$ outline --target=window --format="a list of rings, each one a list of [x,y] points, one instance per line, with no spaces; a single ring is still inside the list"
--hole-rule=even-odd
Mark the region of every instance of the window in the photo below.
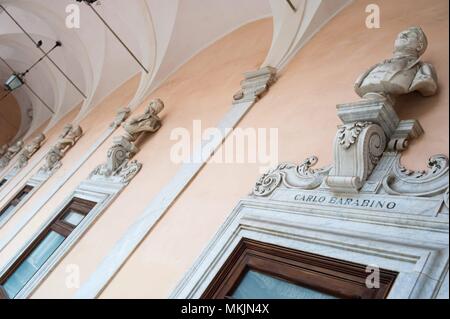
[[[201,298],[210,299],[333,299],[340,298],[351,299],[355,298],[370,299],[385,299],[398,273],[386,270],[380,270],[380,279],[379,288],[370,289],[366,285],[366,278],[371,274],[366,271],[366,266],[290,249],[247,239],[243,239],[205,291]]]
[[[20,202],[32,191],[33,187],[34,186],[27,185],[5,206],[0,212],[0,216],[5,215],[6,215],[19,205]]]
[[[3,179],[1,180],[0,181],[0,189],[5,183],[6,185],[7,179]]]
[[[15,262],[0,280],[0,297],[7,298],[14,298],[44,264],[65,240],[83,220],[96,204],[90,201],[74,198],[36,239]]]

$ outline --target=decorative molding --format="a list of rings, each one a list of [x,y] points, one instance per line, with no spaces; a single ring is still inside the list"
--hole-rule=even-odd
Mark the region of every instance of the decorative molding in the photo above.
[[[184,299],[197,299],[202,295],[242,239],[249,239],[301,251],[309,252],[326,257],[335,258],[364,265],[376,265],[383,269],[393,270],[399,273],[387,299],[438,298],[447,273],[449,256],[448,243],[448,219],[431,222],[434,218],[418,216],[412,220],[404,216],[385,212],[370,213],[363,209],[344,207],[340,208],[306,204],[301,202],[282,202],[275,200],[251,197],[241,200],[208,245],[173,290],[169,298]]]
[[[11,266],[36,239],[48,226],[61,211],[65,207],[67,206],[74,197],[91,201],[96,202],[95,206],[83,220],[75,229],[64,241],[27,283],[14,299],[24,299],[29,298],[32,294],[58,264],[64,256],[68,254],[71,249],[82,235],[84,234],[95,221],[109,206],[120,193],[123,189],[123,185],[111,184],[105,183],[100,188],[98,183],[93,184],[88,182],[82,182],[52,213],[45,223],[36,231],[26,243],[7,264],[2,265],[0,275],[2,276]]]
[[[389,100],[381,98],[383,99],[362,100],[355,102],[340,104],[337,105],[337,115],[345,125],[352,124],[355,122],[368,122],[379,125],[381,127],[388,138],[392,136],[398,127],[400,122],[398,116],[393,107],[393,105]]]
[[[33,177],[28,180],[26,184],[22,185],[24,186],[28,185],[33,187],[33,189],[20,201],[18,205],[13,208],[10,212],[1,216],[0,217],[0,228],[2,228],[10,219],[14,214],[22,208],[25,204],[34,194],[46,180],[45,176],[39,175],[34,175]],[[14,198],[23,187],[22,188],[15,192],[10,198]]]
[[[299,165],[287,164],[289,163],[281,164],[276,168],[261,176],[261,177],[257,182],[252,193],[256,196],[264,197],[270,195],[282,182],[285,187],[293,189],[314,189],[320,186],[324,178],[330,171],[331,167],[316,169],[311,168],[317,164],[318,159],[315,155],[306,159]]]
[[[276,76],[277,70],[272,67],[268,66],[263,68],[256,71],[248,72],[244,74],[245,78],[241,83],[242,89],[233,96],[234,104],[239,103],[252,101],[253,102],[257,101],[269,88],[272,85],[276,82]]]
[[[396,130],[390,140],[388,144],[388,151],[396,151],[401,152],[407,149],[409,145],[409,141],[418,138],[425,133],[420,123],[416,120],[406,120],[404,121],[400,121],[398,126]]]

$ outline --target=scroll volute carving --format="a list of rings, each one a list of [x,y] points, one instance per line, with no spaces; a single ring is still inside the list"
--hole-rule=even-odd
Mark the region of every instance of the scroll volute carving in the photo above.
[[[262,197],[269,196],[278,186],[283,185],[288,188],[293,189],[311,190],[319,187],[322,183],[325,176],[329,174],[331,166],[323,168],[313,168],[318,162],[318,158],[315,156],[311,156],[298,165],[290,164],[287,163],[278,165],[279,166],[262,175],[255,185],[253,192],[254,196]]]
[[[448,201],[449,173],[449,160],[447,156],[440,154],[431,157],[428,161],[428,169],[417,171],[410,170],[401,165],[400,161],[400,157],[398,157],[390,173],[383,179],[383,188],[388,194],[395,195],[402,195],[426,197],[442,194],[444,194],[445,202],[447,205]]]
[[[138,172],[143,165],[134,160],[132,162],[131,159],[139,150],[135,143],[138,138],[147,132],[154,133],[161,127],[161,119],[157,116],[164,109],[164,103],[159,99],[154,99],[145,109],[144,114],[133,117],[122,124],[125,131],[124,134],[113,139],[113,144],[108,150],[106,163],[100,165],[90,174],[90,179],[109,178],[116,180],[122,183],[128,183]]]

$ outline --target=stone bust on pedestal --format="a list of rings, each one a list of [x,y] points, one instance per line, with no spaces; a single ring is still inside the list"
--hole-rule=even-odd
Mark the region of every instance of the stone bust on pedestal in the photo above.
[[[433,66],[421,61],[420,57],[426,51],[428,42],[426,36],[420,27],[412,27],[399,34],[395,42],[394,56],[389,59],[375,65],[359,77],[355,84],[355,91],[360,97],[367,98],[373,98],[382,97],[395,98],[395,96],[406,94],[416,90],[424,96],[430,96],[435,94],[438,88],[437,81],[437,76]]]

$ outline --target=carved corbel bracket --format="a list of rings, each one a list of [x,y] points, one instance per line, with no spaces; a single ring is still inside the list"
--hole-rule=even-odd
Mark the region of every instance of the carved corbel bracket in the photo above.
[[[236,93],[233,97],[233,104],[236,104],[246,102],[254,102],[258,100],[269,88],[272,85],[276,82],[276,77],[277,69],[272,67],[267,66],[256,71],[244,73],[245,79],[241,83],[242,89]]]
[[[344,124],[338,130],[335,141],[334,150],[334,170],[324,182],[334,192],[358,192],[377,165],[384,151],[402,151],[407,148],[410,139],[419,137],[424,132],[418,121],[414,120],[400,121],[398,116],[393,107],[393,102],[388,98],[380,98],[364,99],[356,102],[338,105],[337,110],[338,115]]]
[[[340,127],[337,132],[334,144],[334,166],[330,176],[327,176],[324,181],[326,186],[337,192],[348,192],[353,193],[358,192],[379,161],[386,147],[386,137],[384,131],[379,125],[368,122],[353,122],[355,123],[345,124]]]

